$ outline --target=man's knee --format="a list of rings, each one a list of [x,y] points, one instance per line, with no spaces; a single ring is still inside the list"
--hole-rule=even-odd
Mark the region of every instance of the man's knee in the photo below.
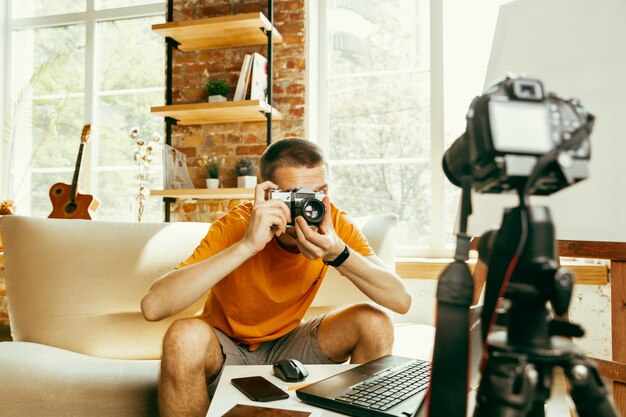
[[[165,335],[163,343],[163,361],[166,366],[170,365],[177,368],[182,367],[191,367],[195,368],[204,366],[207,359],[212,351],[220,348],[219,340],[215,333],[209,325],[200,319],[181,319],[172,323]]]
[[[393,323],[390,317],[385,311],[378,307],[368,303],[362,303],[353,305],[355,317],[355,323],[358,327],[361,334],[366,336],[371,335],[375,336],[377,339],[385,341],[389,343],[393,343],[394,328]]]

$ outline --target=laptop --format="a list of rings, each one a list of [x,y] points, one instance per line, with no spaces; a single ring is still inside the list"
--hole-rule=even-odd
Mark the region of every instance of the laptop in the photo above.
[[[424,402],[430,379],[431,362],[393,355],[388,355],[358,366],[297,390],[296,395],[305,403],[357,417],[413,417]],[[480,320],[482,306],[471,307],[472,325],[470,331],[470,346],[471,352],[470,379],[472,388],[478,384],[479,378],[478,368],[481,356],[482,344]]]

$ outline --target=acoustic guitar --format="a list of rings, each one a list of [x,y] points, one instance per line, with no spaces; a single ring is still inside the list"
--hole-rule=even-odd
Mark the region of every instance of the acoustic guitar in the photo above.
[[[89,211],[91,205],[95,198],[91,195],[79,193],[77,189],[83,149],[85,144],[89,139],[91,131],[91,125],[87,124],[83,128],[81,136],[81,141],[72,182],[72,184],[57,183],[52,186],[49,193],[53,208],[48,218],[75,219],[91,219]]]

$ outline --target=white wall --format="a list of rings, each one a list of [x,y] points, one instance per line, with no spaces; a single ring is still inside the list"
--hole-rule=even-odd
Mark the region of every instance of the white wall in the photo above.
[[[603,359],[611,360],[611,319],[610,296],[610,285],[599,286],[595,285],[576,285],[570,307],[570,320],[583,326],[586,332],[586,336],[573,342],[589,355]],[[429,279],[405,279],[404,281],[414,299],[410,311],[404,316],[396,317],[397,322],[413,322],[434,325],[434,314],[435,310],[437,281]]]

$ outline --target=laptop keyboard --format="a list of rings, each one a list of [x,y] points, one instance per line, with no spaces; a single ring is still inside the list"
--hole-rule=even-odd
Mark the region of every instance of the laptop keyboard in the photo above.
[[[430,380],[430,371],[431,363],[425,361],[415,360],[404,365],[377,373],[370,378],[352,387],[335,398],[335,400],[360,406],[375,410],[385,411],[427,388]]]

